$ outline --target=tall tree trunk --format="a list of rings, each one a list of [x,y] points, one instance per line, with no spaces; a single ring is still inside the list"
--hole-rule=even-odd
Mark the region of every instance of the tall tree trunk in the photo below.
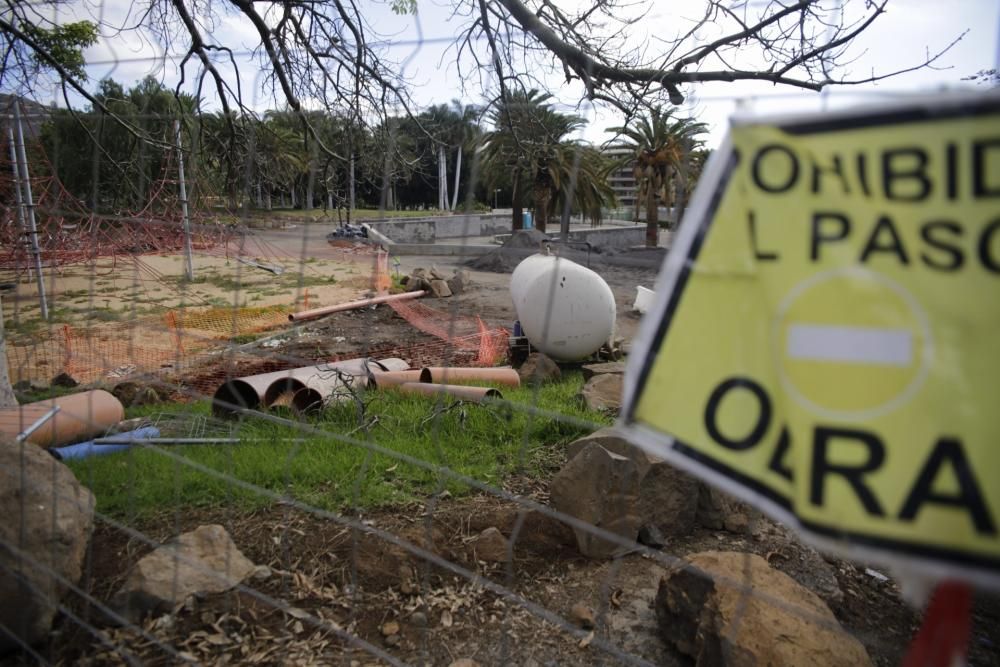
[[[536,183],[534,189],[534,214],[535,222],[534,226],[542,233],[546,233],[551,193],[547,184],[543,183]]]
[[[452,201],[451,206],[452,210],[457,210],[462,162],[462,148],[460,144],[457,150],[455,174],[454,189],[452,196]]]
[[[519,182],[520,180],[518,172],[515,172],[513,180],[512,197],[512,231],[520,230],[524,228],[523,208],[521,200],[521,196]]]
[[[315,142],[309,142],[309,157],[307,183],[305,197],[303,203],[303,209],[310,212],[313,208],[315,191],[316,169]]]
[[[352,152],[350,159],[349,188],[350,188],[349,199],[349,210],[352,211],[355,209],[355,159]]]
[[[439,210],[448,210],[447,167],[447,162],[446,150],[444,146],[440,144],[438,152],[438,179],[439,185],[438,192],[439,196],[438,201],[438,206]]]
[[[293,183],[290,194],[291,196],[291,209],[295,209],[297,205],[297,191],[298,185]]]
[[[646,211],[646,247],[656,247],[658,244],[658,207],[656,199],[656,189],[653,183],[649,181],[646,188],[647,192]]]
[[[270,186],[269,184],[265,191],[265,199],[266,209],[271,212],[272,208],[272,195]]]

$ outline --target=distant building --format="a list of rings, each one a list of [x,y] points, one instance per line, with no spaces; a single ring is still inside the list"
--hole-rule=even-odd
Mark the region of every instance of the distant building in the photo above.
[[[609,184],[616,194],[619,208],[634,209],[636,204],[637,196],[637,185],[634,175],[633,166],[630,161],[612,171],[608,178]],[[619,147],[606,147],[602,152],[606,157],[619,162],[632,155],[633,151],[627,148]]]

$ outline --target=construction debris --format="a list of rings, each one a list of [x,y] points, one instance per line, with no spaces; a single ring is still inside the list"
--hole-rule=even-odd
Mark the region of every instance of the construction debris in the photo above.
[[[502,395],[497,389],[459,385],[415,383],[404,383],[395,387],[405,393],[417,393],[430,396],[447,396],[466,401],[479,403],[489,398],[501,399]]]
[[[385,295],[324,307],[288,314],[288,321],[295,322],[318,318],[332,313],[350,310],[391,302],[421,297],[427,295],[425,291],[421,290],[400,294]]]
[[[408,292],[421,291],[429,291],[435,298],[445,298],[462,293],[470,283],[469,273],[461,269],[455,270],[454,274],[449,278],[436,267],[432,266],[429,270],[422,267],[418,267],[412,270],[409,275],[401,277],[401,284]]]

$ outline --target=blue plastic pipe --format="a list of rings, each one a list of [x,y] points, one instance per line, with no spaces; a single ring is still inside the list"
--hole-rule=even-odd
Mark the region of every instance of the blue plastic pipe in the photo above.
[[[69,460],[82,459],[92,456],[99,456],[113,453],[129,449],[131,444],[95,444],[92,440],[50,450],[61,460]],[[140,440],[159,437],[160,433],[158,428],[150,426],[140,428],[132,431],[119,434],[115,438]]]

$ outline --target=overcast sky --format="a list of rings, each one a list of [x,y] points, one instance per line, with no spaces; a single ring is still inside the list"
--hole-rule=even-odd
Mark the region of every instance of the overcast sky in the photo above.
[[[703,84],[687,91],[690,96],[684,110],[712,127],[711,145],[718,143],[731,113],[738,109],[764,113],[841,107],[876,98],[966,86],[959,80],[979,70],[996,66],[999,59],[1000,3],[995,0],[899,0],[861,36],[855,53],[864,55],[850,67],[851,73],[861,77],[874,68],[882,72],[905,68],[924,59],[926,51],[936,52],[964,33],[964,37],[931,69],[917,70],[872,86],[831,88],[823,95],[755,82]],[[390,11],[388,3],[357,0],[374,31],[386,38],[389,59],[404,64],[401,73],[411,82],[413,98],[420,107],[457,98],[469,103],[478,103],[486,97],[479,79],[462,81],[456,68],[454,40],[468,20],[455,14],[453,4],[443,0],[418,0],[417,16],[397,16]],[[177,59],[148,34],[103,34],[99,43],[87,50],[88,72],[93,82],[109,76],[127,85],[150,73],[172,88],[178,81]],[[559,80],[553,81],[560,104],[591,121],[582,136],[597,143],[609,137],[604,130],[618,121],[613,113],[581,101],[581,87],[574,85],[559,88]],[[687,17],[697,15],[698,0],[656,0],[637,40],[673,32]],[[79,0],[61,18],[103,18],[113,23],[136,22],[136,15],[127,16],[130,4],[111,0],[95,3]],[[227,16],[210,31],[213,39],[246,53],[256,44],[256,33],[247,21],[237,16]],[[261,82],[248,57],[241,58],[242,84],[258,110],[275,107],[275,102],[260,92]],[[36,91],[42,101],[56,99],[55,93]],[[476,47],[485,52],[485,42]]]

